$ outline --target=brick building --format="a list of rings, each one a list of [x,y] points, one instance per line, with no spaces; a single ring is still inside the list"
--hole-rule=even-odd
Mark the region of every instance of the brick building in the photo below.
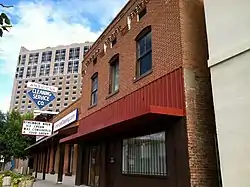
[[[130,0],[96,41],[86,55],[82,65],[83,83],[81,101],[81,111],[77,133],[61,139],[60,144],[71,143],[78,144],[78,150],[76,176],[76,185],[84,184],[92,187],[155,186],[166,186],[191,187],[198,186],[215,187],[219,185],[218,178],[215,136],[216,134],[211,90],[210,75],[207,66],[208,54],[207,50],[205,20],[203,4],[201,0],[188,1],[184,0],[170,0],[166,1],[160,0]]]
[[[64,183],[68,185],[74,185],[75,181],[76,170],[77,164],[77,154],[78,144],[59,144],[60,139],[68,136],[77,132],[78,122],[78,117],[81,113],[80,106],[81,101],[80,98],[69,106],[49,120],[53,125],[53,133],[50,137],[45,137],[39,140],[34,144],[27,148],[31,153],[29,161],[32,160],[32,163],[29,163],[29,167],[33,169],[35,177],[41,179],[50,181],[55,183],[58,182],[62,182],[62,178],[64,178]],[[36,119],[40,122],[42,120]]]

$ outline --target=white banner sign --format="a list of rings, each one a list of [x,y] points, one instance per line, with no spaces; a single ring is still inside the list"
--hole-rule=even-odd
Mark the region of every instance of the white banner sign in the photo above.
[[[53,130],[54,132],[64,127],[77,120],[78,115],[78,111],[76,108],[75,110],[68,114],[58,121],[54,123],[54,130]]]
[[[36,141],[38,141],[45,137],[46,136],[36,136]]]
[[[32,121],[25,120],[23,121],[22,134],[28,135],[43,136],[50,136],[52,133],[52,128],[53,124],[51,123],[46,122]]]
[[[28,82],[27,85],[28,88],[35,88],[49,91],[53,92],[57,92],[58,90],[58,88],[57,87],[45,85],[32,82]]]

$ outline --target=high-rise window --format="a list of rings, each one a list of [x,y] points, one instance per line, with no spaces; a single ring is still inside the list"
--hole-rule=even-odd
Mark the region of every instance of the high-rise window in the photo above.
[[[50,64],[42,64],[40,68],[40,71],[39,76],[49,76],[50,70]]]
[[[137,64],[136,73],[137,77],[138,77],[148,72],[152,69],[152,40],[151,27],[147,27],[138,35],[137,40]]]
[[[26,76],[26,78],[32,77],[36,77],[37,66],[28,66]]]
[[[18,65],[20,65],[21,61],[21,55],[19,55],[18,60]]]
[[[19,55],[19,58],[18,65],[25,65],[26,57],[26,55]]]
[[[69,60],[72,60],[79,59],[80,53],[80,47],[76,47],[78,48],[70,48],[69,55]]]
[[[90,48],[90,46],[84,46],[83,53],[84,57],[85,55],[88,51]]]
[[[61,50],[56,50],[55,59],[56,63],[58,61],[65,61],[66,49],[59,49]]]
[[[38,63],[39,53],[32,53],[30,54],[29,55],[29,59],[28,64],[37,64]]]
[[[110,80],[109,89],[109,93],[113,93],[117,91],[118,91],[119,87],[119,55],[116,55],[111,59],[110,64]]]
[[[62,74],[64,73],[64,62],[56,62],[54,65],[53,75]]]
[[[144,136],[127,139],[123,140],[122,159],[122,173],[125,174],[146,175],[155,176],[167,176],[167,168],[166,145],[166,141],[165,132],[156,133]]]
[[[21,68],[17,68],[16,71],[16,78],[19,79],[23,78],[24,71],[24,67],[19,67]]]
[[[68,64],[68,71],[66,72],[71,73],[78,73],[79,63],[79,61],[69,61]]]
[[[43,52],[42,55],[42,61],[40,62],[44,63],[51,62],[52,56],[52,51],[45,51],[47,52]]]
[[[97,100],[98,86],[98,73],[96,73],[92,76],[91,81],[92,79],[91,95],[91,104],[90,102],[91,106],[92,106],[97,104]]]

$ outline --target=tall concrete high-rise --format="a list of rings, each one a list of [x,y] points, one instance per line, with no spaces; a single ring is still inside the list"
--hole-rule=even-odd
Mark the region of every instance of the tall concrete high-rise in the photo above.
[[[90,42],[83,43],[67,45],[62,45],[54,47],[49,47],[42,49],[33,50],[29,50],[24,47],[21,47],[17,64],[16,68],[16,72],[13,85],[11,101],[10,106],[10,110],[14,109],[19,110],[22,114],[28,112],[33,112],[34,110],[38,110],[38,108],[31,100],[27,94],[28,90],[27,85],[28,82],[34,82],[47,85],[58,87],[58,91],[59,92],[55,93],[56,99],[46,106],[43,110],[48,111],[58,112],[69,105],[78,98],[80,97],[81,93],[81,62],[83,59],[85,54],[91,46],[93,44]]]

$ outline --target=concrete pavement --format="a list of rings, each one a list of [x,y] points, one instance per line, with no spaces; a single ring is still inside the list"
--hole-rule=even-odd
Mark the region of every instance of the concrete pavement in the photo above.
[[[73,186],[62,184],[52,183],[54,182],[43,180],[37,179],[34,183],[33,187],[75,187]]]

